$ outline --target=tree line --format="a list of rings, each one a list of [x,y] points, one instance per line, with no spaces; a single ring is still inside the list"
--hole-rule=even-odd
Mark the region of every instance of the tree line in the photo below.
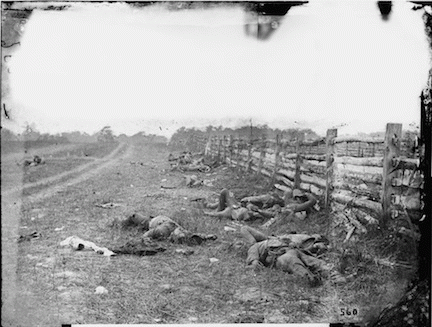
[[[2,142],[28,142],[51,143],[83,143],[106,142],[146,142],[167,143],[167,138],[163,136],[152,134],[147,134],[142,131],[130,136],[124,135],[126,134],[115,135],[110,126],[105,126],[100,130],[92,134],[84,132],[77,131],[57,133],[56,134],[44,133],[40,133],[34,124],[27,124],[24,131],[18,134],[4,127],[1,128],[1,138]]]
[[[274,139],[276,135],[280,135],[285,139],[289,140],[298,138],[300,135],[306,139],[314,140],[321,137],[311,129],[307,128],[307,129],[294,128],[284,129],[272,128],[265,124],[263,125],[246,125],[236,128],[232,128],[220,126],[217,127],[210,125],[202,129],[192,127],[192,128],[181,127],[173,134],[170,140],[170,146],[175,147],[181,146],[192,151],[197,150],[197,140],[201,140],[206,139],[211,136],[226,136],[230,135],[236,138],[255,140],[264,138],[267,139]]]

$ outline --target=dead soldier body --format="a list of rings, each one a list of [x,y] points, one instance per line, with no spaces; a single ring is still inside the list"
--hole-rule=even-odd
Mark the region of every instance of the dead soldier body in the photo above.
[[[260,218],[273,218],[268,223],[272,223],[281,215],[292,215],[304,211],[305,213],[313,207],[317,201],[311,194],[305,194],[299,190],[289,191],[285,192],[283,199],[274,192],[267,194],[256,196],[246,197],[240,200],[240,203],[236,200],[233,193],[224,188],[219,197],[219,201],[213,204],[205,203],[206,208],[216,209],[216,212],[204,212],[209,216],[239,220],[250,220]]]
[[[277,221],[280,222],[289,218],[305,219],[317,202],[317,200],[312,194],[304,192],[298,189],[284,191],[284,199],[285,207],[281,211],[275,215],[267,222],[262,227],[267,228]]]
[[[193,233],[187,230],[170,218],[162,215],[153,218],[151,217],[145,217],[137,213],[135,213],[122,223],[124,226],[131,225],[135,225],[147,231],[143,234],[143,238],[147,238],[159,240],[167,239],[174,243],[193,245],[200,244],[205,241],[218,239],[216,235],[208,235],[197,233]]]
[[[175,164],[171,163],[171,170],[173,170],[177,169],[182,172],[190,171],[209,172],[212,168],[204,163],[204,158],[194,159],[192,159],[191,155],[192,154],[188,153],[183,157],[179,158],[176,162]],[[169,161],[171,162],[172,161],[169,157]]]
[[[334,282],[339,283],[345,282],[345,278],[341,276],[337,271],[332,271],[331,267],[322,260],[314,256],[321,254],[327,250],[328,242],[326,238],[317,234],[312,235],[302,234],[287,234],[279,236],[269,236],[259,231],[248,226],[243,226],[240,231],[249,246],[248,253],[246,261],[247,265],[254,269],[260,266],[269,267],[279,269],[303,278],[309,282],[311,286],[316,286],[320,281],[322,276],[326,276],[331,275]]]

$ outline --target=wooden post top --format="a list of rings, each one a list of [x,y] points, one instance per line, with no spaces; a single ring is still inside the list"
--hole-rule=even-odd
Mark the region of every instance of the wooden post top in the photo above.
[[[402,132],[402,124],[387,123],[386,128],[386,132],[384,142],[383,172],[382,193],[382,201],[383,217],[382,222],[385,227],[392,217],[392,211],[394,210],[394,206],[391,199],[394,197],[395,190],[392,184],[393,178],[397,176],[398,171],[396,168],[397,162],[396,158],[400,157],[400,148]]]

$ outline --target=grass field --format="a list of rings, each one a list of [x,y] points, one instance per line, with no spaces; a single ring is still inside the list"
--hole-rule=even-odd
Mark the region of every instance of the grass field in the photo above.
[[[231,189],[237,198],[266,192],[270,186],[269,182],[259,177],[244,174],[225,166],[218,167],[208,174],[200,174],[201,178],[212,181],[213,187],[186,188],[183,173],[169,171],[168,150],[164,145],[133,144],[130,149],[114,157],[111,165],[72,185],[67,184],[51,196],[35,199],[23,195],[20,213],[19,234],[24,235],[36,231],[42,233],[40,238],[18,244],[17,278],[14,326],[57,326],[61,323],[125,323],[169,323],[300,322],[355,322],[364,321],[377,314],[384,306],[397,302],[415,269],[380,265],[362,254],[368,254],[391,260],[396,259],[399,253],[414,252],[411,246],[377,231],[353,244],[341,243],[345,235],[330,228],[331,214],[318,212],[302,221],[291,221],[285,225],[275,227],[268,232],[278,234],[289,231],[325,234],[331,241],[331,247],[324,259],[347,274],[356,273],[356,278],[342,285],[334,285],[331,280],[324,280],[322,285],[312,288],[302,281],[283,272],[267,268],[253,272],[245,266],[246,248],[234,246],[239,237],[238,232],[225,232],[224,225],[236,226],[230,221],[206,217],[189,201],[197,196],[215,200],[222,187]],[[117,223],[133,212],[149,215],[167,215],[192,231],[219,235],[217,240],[193,247],[160,242],[167,250],[152,256],[129,256],[105,257],[92,252],[75,251],[58,246],[68,236],[76,235],[99,245],[113,248],[140,237],[141,231],[134,229],[122,230]],[[104,209],[95,205],[112,201],[121,205],[112,209]],[[97,286],[103,286],[108,290],[108,294],[94,294]],[[186,255],[175,252],[178,248],[194,250],[193,254]],[[357,313],[342,316],[342,309]],[[262,222],[250,223],[258,228]],[[161,188],[163,184],[174,188]]]
[[[120,145],[115,142],[111,143],[85,143],[63,144],[52,145],[48,144],[44,147],[40,146],[28,149],[27,154],[14,153],[10,155],[2,156],[2,187],[7,190],[12,186],[22,183],[23,191],[23,195],[29,195],[49,186],[55,182],[59,182],[61,177],[65,180],[71,177],[76,169],[80,175],[84,169],[101,160]],[[39,155],[43,160],[43,164],[35,166],[26,166],[22,164],[25,159],[32,161],[34,155]]]

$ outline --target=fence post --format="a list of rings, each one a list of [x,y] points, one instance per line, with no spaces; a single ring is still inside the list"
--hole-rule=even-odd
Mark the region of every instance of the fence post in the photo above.
[[[258,164],[257,175],[260,176],[261,176],[262,172],[262,168],[265,155],[266,154],[265,149],[266,143],[265,138],[263,135],[262,138],[260,146],[260,156]]]
[[[229,161],[229,166],[232,167],[232,163],[233,147],[233,138],[231,134],[229,136],[229,157],[230,163]]]
[[[241,171],[240,159],[241,157],[240,153],[242,149],[242,145],[240,137],[239,136],[237,143],[237,164],[236,168],[240,171]]]
[[[333,189],[334,169],[333,165],[335,153],[334,139],[337,137],[337,129],[328,129],[326,136],[326,178],[325,201],[325,208],[328,209],[330,208],[331,193]]]
[[[295,167],[294,184],[294,188],[300,188],[300,184],[301,164],[300,145],[301,140],[298,134],[296,142],[296,156]]]
[[[223,142],[223,149],[224,151],[223,162],[226,163],[227,151],[228,150],[227,147],[227,139],[226,135],[224,135]]]
[[[219,164],[222,161],[220,160],[221,158],[220,159],[221,149],[221,139],[219,135],[217,137],[217,156]]]
[[[224,135],[220,137],[221,149],[221,162],[224,163],[225,163],[225,135]]]
[[[274,184],[276,180],[276,175],[278,171],[279,153],[279,134],[276,134],[275,145],[275,158],[274,169],[272,179]]]
[[[209,137],[207,141],[204,145],[205,145],[205,149],[204,153],[206,157],[210,156],[208,155],[211,154],[211,137]]]
[[[252,147],[252,139],[250,136],[248,144],[248,155],[246,165],[246,172],[249,173],[251,169],[251,163]]]
[[[392,216],[392,211],[393,207],[392,202],[392,198],[394,194],[394,190],[392,186],[392,178],[397,177],[398,171],[395,169],[398,163],[398,158],[400,155],[400,142],[402,134],[402,124],[396,124],[388,123],[386,127],[386,132],[384,142],[383,174],[382,189],[382,200],[383,220],[383,224],[385,227]]]
[[[213,150],[214,146],[214,136],[211,136],[209,137],[210,141],[210,154],[212,161],[214,158],[214,154]]]
[[[241,139],[239,141],[239,164],[243,164],[244,163],[242,162],[246,160],[243,160],[243,150],[247,145],[247,142],[243,142],[245,141]],[[242,173],[243,171],[243,166],[241,165],[239,165],[239,168]]]
[[[217,150],[217,136],[213,136],[213,143],[212,141],[214,149],[213,148],[212,152],[213,159],[216,158]]]
[[[432,166],[431,162],[432,154],[432,105],[431,101],[432,97],[431,90],[432,77],[429,73],[429,78],[428,87],[423,90],[420,97],[421,101],[420,135],[419,146],[421,147],[420,156],[420,166],[422,169],[424,176],[424,184],[422,194],[422,198],[424,206],[423,209],[424,215],[420,221],[419,225],[421,236],[419,243],[419,248],[424,249],[431,249],[431,235],[432,205],[430,200],[432,197]],[[427,251],[420,251],[419,266],[419,273],[421,280],[429,278],[431,273],[430,256]]]

